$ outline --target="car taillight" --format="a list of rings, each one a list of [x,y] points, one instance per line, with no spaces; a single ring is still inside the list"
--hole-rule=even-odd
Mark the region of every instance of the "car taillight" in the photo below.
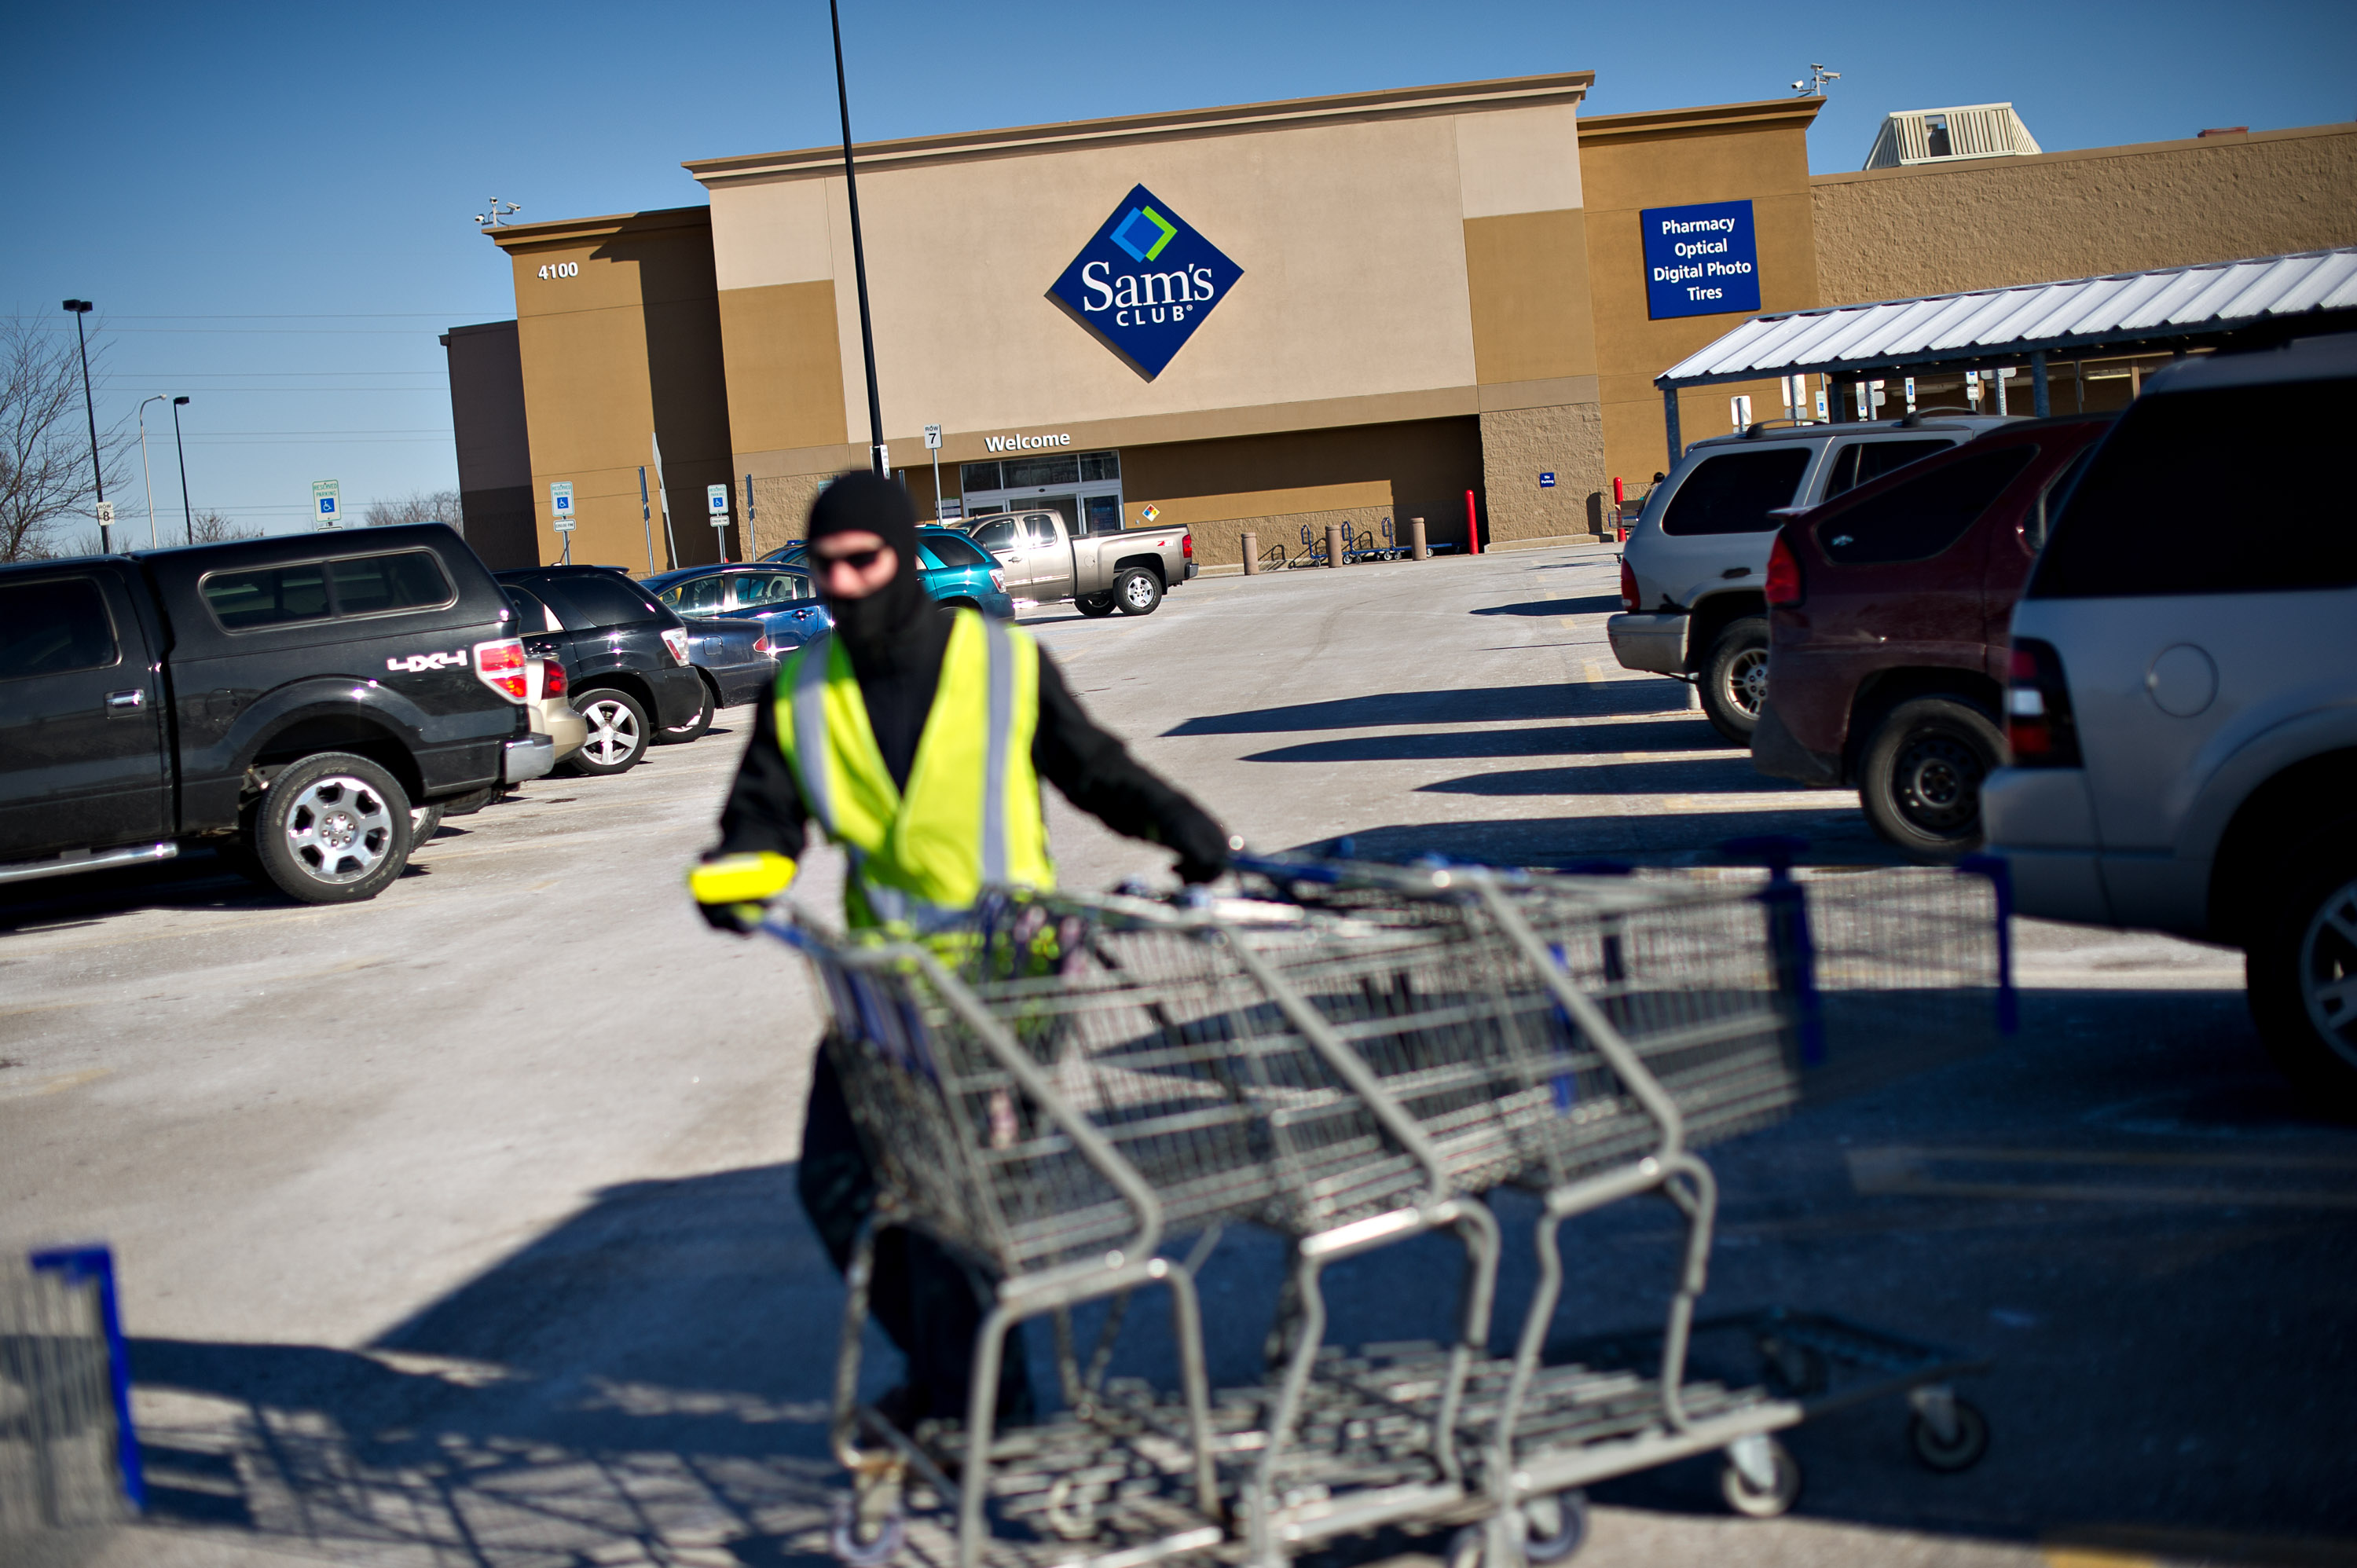
[[[662,629],[661,635],[663,642],[676,664],[683,666],[689,664],[689,635],[683,628],[667,628]]]
[[[567,695],[567,681],[564,666],[559,660],[552,657],[544,660],[544,699]]]
[[[988,574],[995,591],[1005,592],[1005,577],[1002,570],[991,569]]]
[[[1800,565],[1784,537],[1780,533],[1772,545],[1764,580],[1764,596],[1770,607],[1790,607],[1803,603],[1804,587]]]
[[[521,703],[527,700],[529,678],[526,655],[521,639],[508,639],[474,645],[473,650],[476,672],[483,682],[511,701]]]
[[[1182,536],[1181,547],[1183,559],[1193,560],[1194,553],[1191,532]]]
[[[2083,765],[2068,691],[2058,652],[2047,642],[2022,639],[2014,644],[2010,657],[2007,713],[2007,741],[2013,766],[2025,768],[2077,768]]]
[[[1640,592],[1633,570],[1625,558],[1620,564],[1620,596],[1623,611],[1636,613],[1641,607]]]

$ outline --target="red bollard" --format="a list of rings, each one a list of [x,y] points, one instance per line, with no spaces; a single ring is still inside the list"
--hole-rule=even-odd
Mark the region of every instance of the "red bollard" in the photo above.
[[[1626,542],[1623,481],[1616,475],[1612,480],[1612,491],[1614,506],[1614,521],[1617,542]]]
[[[1469,545],[1469,554],[1478,556],[1480,553],[1475,492],[1469,489],[1465,492],[1466,511],[1468,521]]]

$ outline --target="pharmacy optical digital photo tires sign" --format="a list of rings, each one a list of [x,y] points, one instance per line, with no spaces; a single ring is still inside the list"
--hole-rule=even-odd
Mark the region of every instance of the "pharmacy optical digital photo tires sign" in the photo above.
[[[1142,184],[1132,188],[1049,291],[1049,295],[1147,381],[1157,378],[1239,279],[1243,270]]]
[[[1748,199],[1643,210],[1641,216],[1650,319],[1735,313],[1756,313],[1761,308],[1752,206]]]

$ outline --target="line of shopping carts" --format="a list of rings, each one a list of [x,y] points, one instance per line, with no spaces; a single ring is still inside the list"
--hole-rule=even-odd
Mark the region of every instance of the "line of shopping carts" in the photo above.
[[[1515,1568],[1567,1558],[1586,1533],[1585,1486],[1716,1450],[1728,1504],[1764,1518],[1792,1506],[1801,1477],[1775,1434],[1837,1403],[1903,1394],[1917,1455],[1938,1469],[1970,1466],[1986,1444],[1986,1423],[1950,1386],[1980,1364],[1935,1346],[1798,1309],[1699,1320],[1718,1189],[1697,1148],[1775,1121],[1802,1096],[1804,1062],[1881,1030],[2001,1026],[2010,997],[1991,884],[1950,871],[1881,872],[1802,885],[1506,873],[1477,867],[1249,860],[1242,894],[1187,898],[993,893],[961,924],[915,940],[833,933],[788,912],[768,927],[811,958],[833,1004],[832,1054],[882,1194],[854,1255],[837,1371],[834,1447],[853,1479],[832,1533],[838,1558],[868,1568],[899,1552],[909,1491],[954,1517],[956,1568],[994,1561],[1128,1568],[1184,1556],[1269,1566],[1346,1535],[1451,1529],[1452,1568]],[[963,1427],[903,1433],[856,1399],[875,1234],[895,1225],[920,1230],[996,1276]],[[1668,1298],[1656,1326],[1572,1355],[1549,1342],[1566,1279],[1559,1232],[1571,1219],[1646,1194],[1666,1198],[1684,1220]],[[1461,1243],[1467,1264],[1448,1342],[1329,1347],[1324,1273],[1339,1262],[1440,1232]],[[1195,1276],[1227,1228],[1275,1231],[1290,1261],[1265,1379],[1237,1390],[1211,1388]],[[1064,1410],[1038,1424],[997,1431],[994,1412],[1007,1335],[1051,1316]],[[1512,1187],[1535,1197],[1537,1286],[1506,1355],[1490,1349],[1502,1235],[1487,1196]],[[1178,1365],[1175,1389],[1106,1373],[1132,1294],[1167,1294]],[[1746,1341],[1755,1381],[1697,1377],[1690,1366],[1698,1335]],[[1094,1347],[1078,1343],[1073,1308],[1110,1301]]]

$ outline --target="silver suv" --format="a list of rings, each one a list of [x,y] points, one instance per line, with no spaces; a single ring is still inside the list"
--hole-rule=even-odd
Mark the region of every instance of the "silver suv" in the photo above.
[[[1753,425],[1741,435],[1696,442],[1649,495],[1621,559],[1620,590],[1624,612],[1609,619],[1608,632],[1616,658],[1624,668],[1699,682],[1702,709],[1730,744],[1747,746],[1765,696],[1769,637],[1762,585],[1781,509],[1811,506],[2010,421],[1997,416],[1914,414],[1901,420],[1867,424]]]
[[[2352,507],[2347,411],[2357,404],[2357,333],[2187,361],[2155,378],[2093,456],[2062,506],[2012,621],[2007,767],[1990,775],[1982,796],[1990,849],[2010,862],[2017,909],[2030,916],[2168,931],[2244,949],[2249,1004],[2272,1054],[2295,1080],[2357,1107],[2357,507]],[[2228,512],[2235,497],[2265,503]]]

